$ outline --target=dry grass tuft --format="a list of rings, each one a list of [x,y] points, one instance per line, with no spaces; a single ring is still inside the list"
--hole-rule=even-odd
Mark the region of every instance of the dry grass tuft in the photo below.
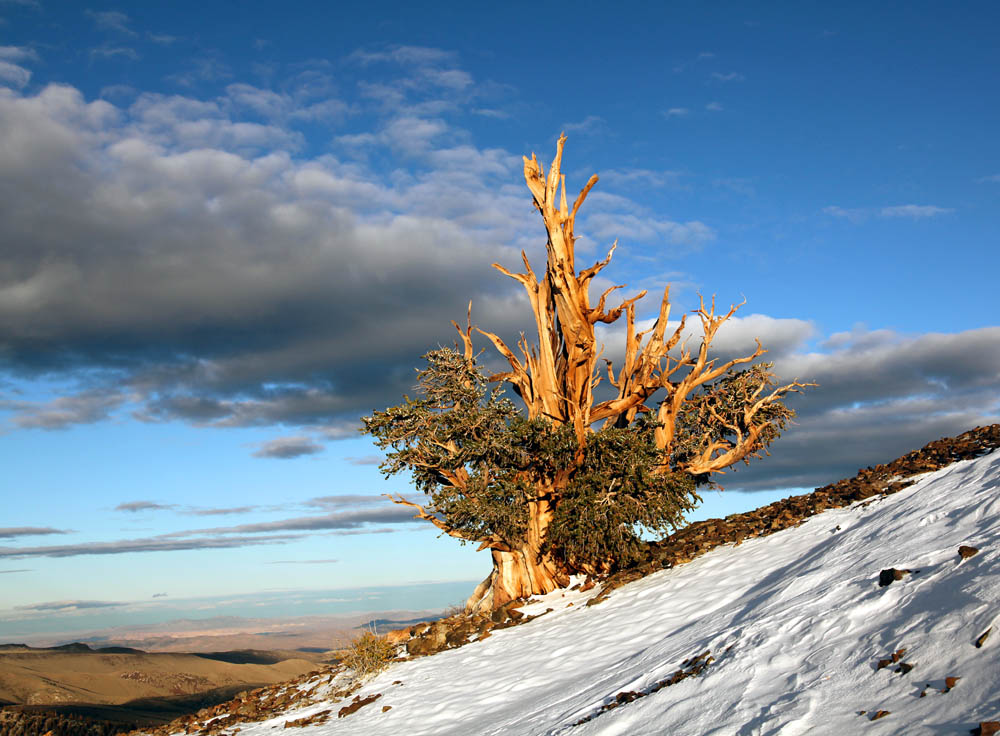
[[[348,667],[353,670],[355,677],[360,678],[376,674],[384,670],[395,657],[395,647],[383,637],[376,634],[372,631],[366,631],[352,641],[342,662]]]

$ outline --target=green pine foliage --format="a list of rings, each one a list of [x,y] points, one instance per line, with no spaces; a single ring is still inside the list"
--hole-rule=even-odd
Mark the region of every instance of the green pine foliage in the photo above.
[[[664,534],[683,524],[683,514],[696,506],[698,479],[686,473],[665,470],[672,460],[654,444],[655,421],[641,413],[629,427],[613,427],[589,434],[580,462],[573,428],[541,418],[527,420],[497,386],[491,389],[483,373],[456,351],[445,347],[426,354],[427,368],[418,374],[419,398],[405,397],[404,403],[363,418],[364,429],[388,455],[381,468],[386,476],[409,470],[417,488],[428,496],[427,509],[467,540],[500,539],[512,549],[521,545],[528,520],[528,504],[541,488],[550,489],[555,510],[546,548],[573,570],[605,573],[639,559],[642,547],[642,531]],[[720,405],[721,398],[706,394],[703,410]],[[464,489],[450,482],[458,473],[465,473]]]
[[[570,561],[575,568],[589,572],[605,573],[637,561],[641,556],[643,544],[639,534],[644,530],[661,536],[684,524],[683,514],[692,509],[700,499],[696,492],[696,479],[688,473],[664,471],[665,453],[656,447],[653,434],[656,424],[645,415],[639,415],[631,427],[609,428],[589,434],[582,464],[576,470],[564,491],[549,533],[549,544],[560,558]]]
[[[527,506],[539,483],[551,482],[554,476],[571,465],[575,443],[571,428],[558,427],[545,420],[526,420],[498,386],[490,389],[484,374],[453,349],[443,348],[426,354],[427,368],[418,374],[419,399],[404,398],[404,403],[363,418],[363,431],[373,436],[378,447],[389,452],[381,468],[386,477],[409,469],[416,487],[430,498],[429,509],[469,541],[496,536],[514,547],[522,540],[528,519]],[[458,472],[467,475],[464,490],[453,485],[449,480]]]

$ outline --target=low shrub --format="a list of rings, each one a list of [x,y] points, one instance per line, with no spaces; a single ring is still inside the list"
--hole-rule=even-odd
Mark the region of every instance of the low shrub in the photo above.
[[[395,647],[384,638],[371,631],[366,631],[352,641],[343,660],[344,664],[353,670],[355,677],[360,678],[376,674],[384,670],[395,657]]]

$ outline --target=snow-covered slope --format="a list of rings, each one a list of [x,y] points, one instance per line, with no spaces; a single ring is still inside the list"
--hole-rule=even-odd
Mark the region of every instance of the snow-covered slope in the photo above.
[[[351,734],[368,736],[590,734],[749,735],[758,734],[966,734],[981,722],[1000,718],[1000,451],[921,476],[914,485],[898,493],[820,514],[796,527],[734,547],[719,548],[684,566],[656,573],[620,589],[599,605],[586,607],[579,592],[556,593],[523,611],[555,609],[552,613],[455,650],[396,664],[358,690],[357,697],[382,696],[340,719],[337,710],[349,703],[322,699],[261,723],[240,724],[240,736],[264,736],[289,721],[333,709],[327,722],[295,729],[304,736]],[[879,586],[880,571],[889,568],[913,571],[887,586]],[[978,553],[964,560],[957,551],[963,545],[978,548]],[[888,667],[878,663],[905,649]],[[978,648],[976,641],[992,626],[992,632]],[[946,677],[960,677],[946,693]]]

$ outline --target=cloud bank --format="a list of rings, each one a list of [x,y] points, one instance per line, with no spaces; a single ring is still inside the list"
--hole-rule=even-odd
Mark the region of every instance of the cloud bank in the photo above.
[[[463,316],[471,296],[474,321],[512,339],[531,319],[517,286],[488,267],[493,260],[516,267],[521,247],[539,264],[539,225],[520,184],[520,155],[476,144],[459,116],[484,114],[498,105],[453,54],[437,49],[404,46],[359,51],[346,61],[338,85],[322,65],[302,69],[269,87],[231,81],[212,59],[193,60],[191,73],[220,82],[213,96],[117,91],[93,100],[67,84],[30,87],[34,50],[0,46],[0,226],[0,372],[11,380],[64,379],[65,390],[50,399],[31,401],[0,388],[0,409],[11,431],[53,430],[127,416],[146,422],[180,421],[210,427],[272,426],[281,435],[250,450],[257,458],[293,460],[317,454],[327,441],[356,435],[359,415],[395,402],[410,390],[421,353],[453,339],[449,320]],[[853,471],[857,462],[881,462],[928,440],[997,419],[997,328],[942,335],[906,335],[868,329],[822,339],[807,320],[749,315],[719,337],[719,351],[747,351],[759,335],[783,377],[818,381],[821,386],[793,400],[800,417],[768,461],[725,478],[728,487],[771,488],[827,483]],[[48,557],[283,542],[277,531],[355,533],[380,523],[402,523],[395,508],[352,518],[331,513],[232,528],[208,536],[31,548]],[[665,258],[700,249],[720,238],[710,221],[657,217],[623,195],[594,190],[581,230],[594,239],[655,243]],[[868,218],[926,220],[953,212],[939,205],[907,204],[851,209],[829,206],[825,214],[859,221]],[[677,186],[678,172],[638,169],[609,172],[611,185]],[[92,13],[91,20],[114,38],[132,33],[127,15]],[[578,135],[598,135],[608,123],[594,115],[566,126]],[[24,528],[0,529],[0,539],[63,532]],[[330,145],[314,150],[305,131],[320,127]],[[120,511],[156,510],[152,500],[121,504]],[[222,515],[246,509],[194,509],[178,513]],[[608,358],[622,348],[607,331]],[[740,73],[716,73],[717,81],[740,81]],[[355,72],[353,94],[338,92]],[[384,71],[376,82],[364,74],[375,66]]]

